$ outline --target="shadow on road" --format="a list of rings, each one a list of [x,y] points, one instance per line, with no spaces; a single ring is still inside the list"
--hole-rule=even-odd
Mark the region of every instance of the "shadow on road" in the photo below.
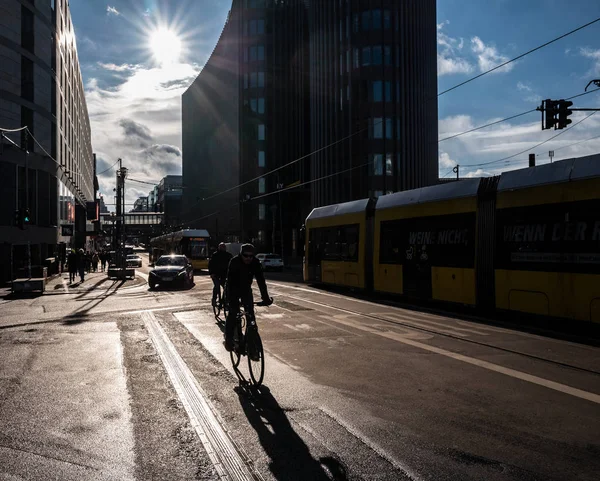
[[[307,480],[316,481],[344,481],[348,480],[345,467],[337,459],[328,456],[316,459],[312,456],[309,449],[300,436],[296,433],[289,420],[284,409],[280,406],[267,387],[263,386],[256,388],[245,382],[240,377],[240,385],[235,389],[239,397],[240,403],[250,423],[257,433],[260,441],[267,455],[271,460],[269,467],[275,479],[290,481],[303,481]]]

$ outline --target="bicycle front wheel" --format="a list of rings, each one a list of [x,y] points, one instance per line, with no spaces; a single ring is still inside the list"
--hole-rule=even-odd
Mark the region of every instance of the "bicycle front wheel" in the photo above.
[[[246,340],[246,351],[248,359],[249,370],[252,381],[257,386],[261,384],[264,378],[264,353],[261,339],[258,331],[254,331],[251,335],[247,335]]]
[[[238,369],[236,368],[238,367],[240,362],[241,356],[239,353],[234,350],[233,350],[231,351],[230,352],[230,357],[234,368]]]
[[[214,302],[212,308],[213,306],[213,310],[215,318],[218,322],[220,313],[220,308],[218,304],[218,303]]]

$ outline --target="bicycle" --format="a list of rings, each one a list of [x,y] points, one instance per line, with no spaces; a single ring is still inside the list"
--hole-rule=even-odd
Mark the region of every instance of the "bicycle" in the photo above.
[[[234,331],[234,343],[233,350],[229,352],[234,369],[237,371],[242,356],[246,355],[248,359],[248,365],[251,378],[255,386],[259,386],[262,382],[264,378],[264,353],[262,343],[256,322],[255,316],[247,323],[247,315],[244,309],[240,309],[236,317],[236,325]],[[262,302],[255,302],[254,306],[268,306],[269,304]]]
[[[223,321],[219,316],[222,310],[224,315],[224,319],[226,319],[228,314],[228,308],[229,310],[227,299],[227,287],[225,282],[223,285],[223,291],[220,297],[220,301],[216,303],[213,303],[213,310],[216,321]],[[218,288],[221,289],[221,287]]]

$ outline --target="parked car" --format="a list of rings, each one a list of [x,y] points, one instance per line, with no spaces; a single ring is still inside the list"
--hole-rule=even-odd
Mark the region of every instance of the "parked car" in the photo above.
[[[135,254],[128,254],[126,258],[126,261],[127,267],[142,267],[142,259],[139,255]]]
[[[264,271],[271,270],[275,270],[282,271],[284,266],[282,258],[278,255],[270,253],[271,254],[264,253],[260,253],[255,257],[260,261]]]
[[[191,263],[185,255],[163,255],[156,261],[154,269],[149,272],[148,283],[151,290],[157,286],[162,285],[180,285],[190,287],[194,284],[194,278],[193,267]]]

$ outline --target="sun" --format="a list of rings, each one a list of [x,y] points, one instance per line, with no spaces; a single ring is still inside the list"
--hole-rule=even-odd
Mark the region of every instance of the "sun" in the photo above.
[[[150,40],[150,44],[153,55],[157,62],[162,66],[173,64],[178,61],[181,53],[181,41],[177,34],[171,30],[164,28],[159,28],[151,34]]]

